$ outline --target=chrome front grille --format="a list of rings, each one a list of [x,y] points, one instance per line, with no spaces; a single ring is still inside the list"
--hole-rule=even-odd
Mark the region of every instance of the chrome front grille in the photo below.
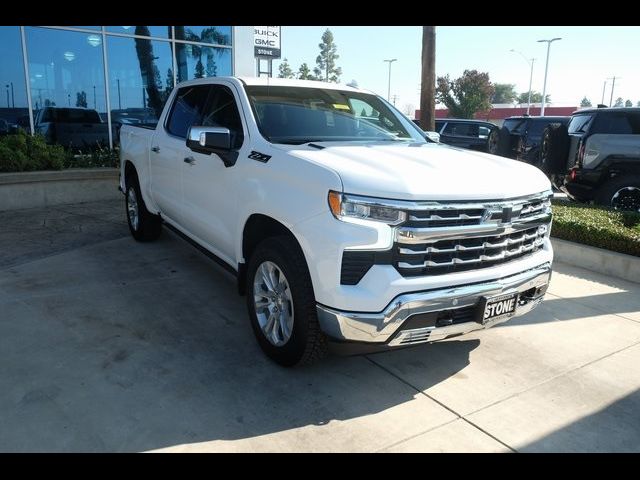
[[[451,240],[442,240],[431,244],[404,246],[397,246],[396,267],[403,276],[434,275],[478,268],[483,268],[506,262],[533,253],[542,248],[544,235],[547,231],[547,226],[541,225],[510,234]]]
[[[470,202],[440,203],[432,202],[416,203],[408,210],[407,221],[397,229],[392,262],[397,270],[404,276],[437,275],[466,270],[484,268],[511,261],[534,253],[543,247],[544,239],[547,235],[551,218],[550,204],[551,192],[543,193],[520,199],[481,203]]]

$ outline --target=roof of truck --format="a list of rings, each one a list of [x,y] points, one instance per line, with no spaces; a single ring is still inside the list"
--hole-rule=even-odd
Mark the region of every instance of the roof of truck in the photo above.
[[[293,86],[300,87],[311,87],[329,89],[358,91],[361,89],[346,85],[335,83],[310,80],[287,79],[281,78],[257,77],[235,77],[247,85]]]

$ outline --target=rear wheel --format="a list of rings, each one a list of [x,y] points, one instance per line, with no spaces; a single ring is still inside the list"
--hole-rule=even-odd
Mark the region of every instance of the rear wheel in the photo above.
[[[539,168],[548,175],[555,174],[562,174],[566,173],[569,147],[569,138],[567,128],[564,124],[555,123],[548,126],[544,130],[540,146],[539,159],[540,157]]]
[[[158,238],[161,232],[161,228],[162,224],[160,216],[153,214],[147,210],[144,200],[141,194],[139,182],[137,175],[135,171],[131,171],[127,174],[126,183],[126,195],[125,200],[128,225],[131,233],[135,240],[143,242],[152,241]]]
[[[598,191],[596,197],[596,203],[619,210],[640,212],[640,175],[626,175],[622,174],[609,180]]]
[[[302,252],[296,242],[287,235],[265,239],[257,248],[249,260],[247,271],[247,304],[252,327],[260,347],[271,359],[283,366],[292,366],[312,363],[325,355],[327,348],[327,339],[320,329],[316,312],[316,304],[308,268]]]
[[[488,137],[487,144],[487,152],[494,155],[498,155],[499,147],[499,129],[493,127]]]

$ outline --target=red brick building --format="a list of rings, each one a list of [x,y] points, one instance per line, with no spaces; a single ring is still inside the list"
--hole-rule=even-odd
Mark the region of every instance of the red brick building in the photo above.
[[[526,107],[495,107],[486,112],[476,113],[475,119],[488,121],[501,127],[503,120],[509,117],[524,115],[528,109]],[[580,107],[571,107],[549,106],[545,108],[545,116],[569,116]],[[435,113],[436,119],[441,119],[448,118],[449,110],[445,108],[436,108]],[[530,116],[540,116],[540,106],[532,106],[530,109]],[[415,110],[415,118],[420,120],[420,110]]]

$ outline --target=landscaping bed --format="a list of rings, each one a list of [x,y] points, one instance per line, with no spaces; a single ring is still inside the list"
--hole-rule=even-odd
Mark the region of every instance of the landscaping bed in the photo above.
[[[552,237],[558,238],[582,244],[640,257],[640,214],[633,212],[623,212],[601,207],[569,202],[553,203],[553,224],[551,232]]]

